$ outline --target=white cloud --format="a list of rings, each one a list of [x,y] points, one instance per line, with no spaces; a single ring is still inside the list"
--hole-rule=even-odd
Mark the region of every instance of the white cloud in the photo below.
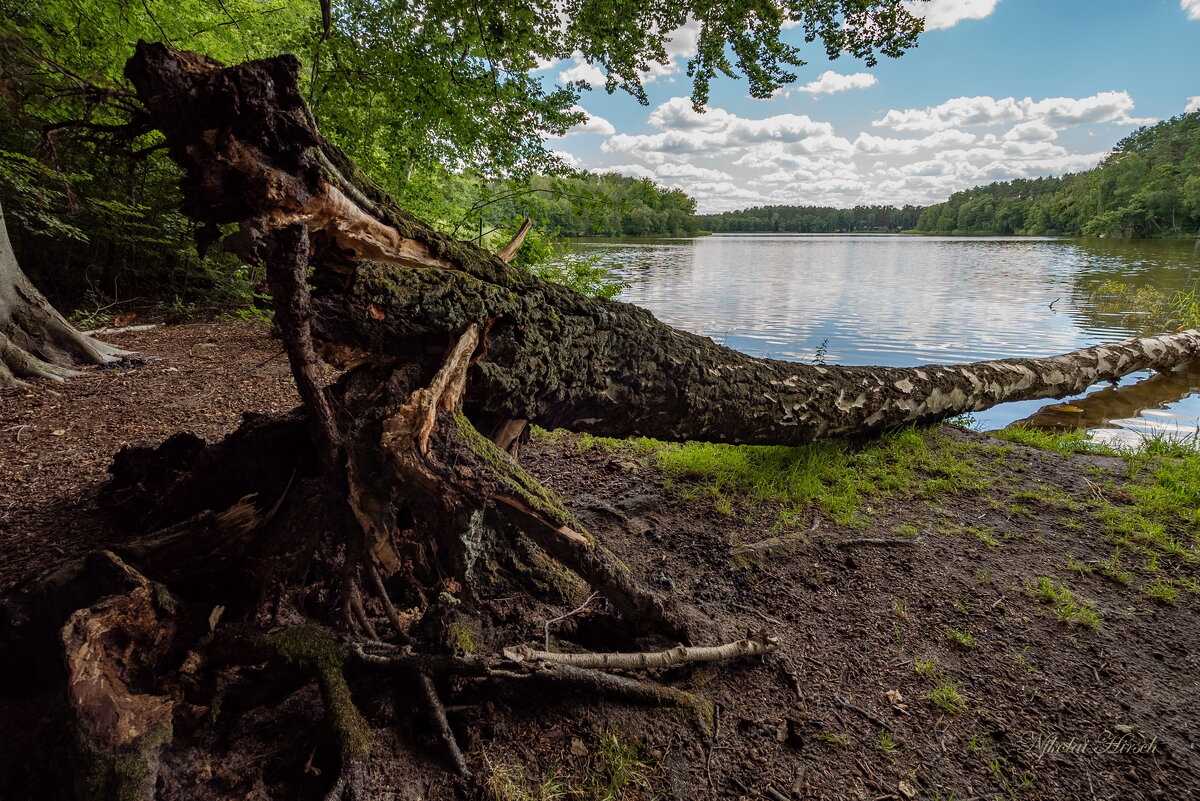
[[[1200,95],[1189,97],[1185,106],[1185,111],[1192,112],[1200,111]],[[1200,0],[1196,1],[1200,2]]]
[[[711,181],[732,181],[734,177],[726,171],[698,166],[685,162],[666,162],[656,167],[654,172],[657,177],[668,179],[701,179]]]
[[[1200,19],[1200,0],[1180,0],[1180,6],[1187,14],[1188,18],[1193,20]]]
[[[941,149],[964,146],[974,143],[977,139],[976,134],[950,129],[932,133],[920,139],[902,139],[878,137],[864,132],[859,134],[854,143],[855,151],[861,153],[885,155],[911,154],[924,149]]]
[[[583,161],[577,156],[569,152],[561,150],[551,150],[550,153],[564,162],[568,166],[574,169],[579,169],[583,168]]]
[[[1057,138],[1058,132],[1044,121],[1036,120],[1017,124],[1003,135],[1003,139],[1007,141],[1048,141]]]
[[[596,88],[605,85],[606,78],[603,72],[596,66],[587,62],[580,53],[575,53],[572,58],[573,66],[560,72],[558,78],[561,83],[582,81],[592,88]]]
[[[1039,122],[1045,128],[1060,130],[1080,124],[1111,123],[1127,125],[1144,124],[1155,120],[1129,116],[1135,104],[1128,92],[1109,91],[1083,98],[1056,97],[1035,101],[1028,97],[1021,100],[1011,97],[998,99],[987,96],[953,98],[939,105],[921,109],[889,110],[883,117],[872,122],[874,127],[888,127],[898,131],[930,132],[965,126],[990,126],[1021,122]]]
[[[1019,121],[1024,118],[1024,113],[1018,102],[1011,97],[998,100],[988,96],[952,98],[939,105],[923,109],[889,110],[882,118],[871,122],[874,127],[889,127],[898,131],[929,132],[969,125],[993,125]]]
[[[658,177],[655,172],[642,165],[634,164],[624,164],[620,165],[607,166],[594,170],[597,172],[613,172],[639,179],[646,178],[652,180]]]
[[[1133,98],[1126,92],[1101,92],[1090,97],[1077,99],[1061,97],[1034,102],[1027,98],[1021,102],[1028,120],[1041,120],[1051,128],[1060,129],[1086,123],[1118,122],[1124,124],[1136,124],[1143,121],[1128,116],[1134,105]]]
[[[573,126],[564,132],[563,137],[581,134],[591,134],[609,136],[615,134],[615,127],[605,118],[589,114],[582,106],[574,105],[569,111],[582,113],[586,115],[586,120]]]
[[[836,135],[831,124],[813,120],[806,115],[784,114],[757,119],[743,118],[719,108],[713,108],[704,114],[696,114],[687,98],[675,97],[653,109],[648,119],[650,124],[660,129],[661,133],[636,135],[618,134],[605,141],[600,148],[606,153],[628,153],[650,163],[663,163],[670,158],[686,155],[721,154],[735,156],[746,149],[762,143],[777,143],[805,153],[849,153],[854,148],[849,141]]]
[[[922,2],[908,2],[904,5],[912,15],[925,18],[925,30],[932,30],[949,28],[964,20],[985,18],[992,13],[1000,0],[930,0]],[[1183,0],[1183,2],[1200,2],[1200,0]]]
[[[1127,92],[1105,92],[1082,98],[954,98],[929,108],[886,111],[876,123],[901,132],[890,136],[868,129],[847,138],[829,122],[791,113],[752,118],[716,107],[701,115],[692,110],[689,98],[674,97],[654,108],[647,117],[652,133],[614,134],[602,142],[598,159],[619,162],[618,166],[600,167],[687,191],[705,212],[767,204],[828,205],[847,207],[862,203],[927,204],[944,201],[951,193],[991,182],[1076,172],[1096,166],[1105,153],[1080,153],[1062,143],[1082,139],[1061,133],[1075,125],[1085,128],[1099,123],[1130,124],[1134,104]]]
[[[785,96],[795,93],[807,93],[814,97],[825,94],[830,94],[857,89],[866,89],[877,84],[878,80],[873,74],[862,72],[850,74],[843,74],[828,70],[820,75],[814,80],[802,86],[784,91]]]
[[[672,33],[670,39],[666,42],[665,49],[668,56],[673,59],[677,57],[690,58],[696,55],[700,30],[699,22],[690,18],[686,24]]]
[[[732,115],[720,108],[711,108],[704,113],[694,112],[690,98],[682,97],[674,97],[655,108],[648,117],[648,124],[661,130],[686,130],[717,131],[726,128]]]

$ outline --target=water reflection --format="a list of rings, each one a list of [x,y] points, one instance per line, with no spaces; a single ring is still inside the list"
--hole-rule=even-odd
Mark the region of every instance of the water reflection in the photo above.
[[[1047,405],[1018,422],[1041,428],[1064,430],[1086,428],[1094,430],[1093,439],[1109,444],[1123,446],[1135,444],[1146,436],[1171,438],[1177,440],[1196,440],[1200,434],[1200,418],[1176,408],[1182,401],[1200,392],[1200,360],[1195,360],[1167,373],[1156,373],[1135,383],[1123,386],[1104,385],[1091,387],[1084,396]]]
[[[620,298],[647,308],[665,321],[753,355],[809,361],[824,342],[830,363],[906,366],[930,363],[958,363],[996,358],[1045,356],[1137,334],[1138,321],[1121,311],[1103,308],[1091,298],[1096,286],[1109,279],[1171,291],[1194,285],[1200,258],[1192,242],[868,235],[719,235],[694,239],[658,240],[580,240],[579,249],[617,271],[631,286]],[[1046,404],[1039,401],[1003,405],[976,415],[983,427],[996,428],[1033,414]],[[1158,411],[1181,416],[1200,416],[1200,402],[1193,387]],[[1127,424],[1132,412],[1107,418],[1108,426]],[[1147,376],[1141,373],[1122,380],[1124,388]]]

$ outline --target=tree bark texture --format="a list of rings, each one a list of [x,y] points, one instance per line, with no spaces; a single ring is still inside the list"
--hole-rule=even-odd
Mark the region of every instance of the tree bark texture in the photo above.
[[[308,227],[312,243],[314,335],[329,357],[351,363],[379,357],[415,362],[431,373],[448,341],[472,324],[486,329],[485,352],[471,367],[464,407],[479,428],[520,420],[596,434],[763,444],[798,444],[829,436],[871,433],[911,422],[929,422],[1015,400],[1061,397],[1137,370],[1168,370],[1200,353],[1200,331],[1131,340],[1041,359],[1009,359],[963,365],[904,368],[824,366],[753,358],[658,322],[649,312],[626,304],[587,297],[539,279],[470,244],[451,240],[402,211],[317,131],[296,85],[297,61],[290,55],[226,68],[201,57],[143,43],[127,70],[185,172],[186,212],[211,227],[254,219],[280,227],[300,223]]]
[[[0,656],[25,662],[66,654],[67,700],[99,790],[132,798],[195,798],[198,766],[227,760],[224,743],[246,741],[257,719],[291,720],[288,710],[321,705],[336,749],[323,748],[331,797],[364,797],[371,751],[372,728],[413,714],[426,716],[449,769],[464,779],[484,760],[457,745],[439,694],[474,691],[443,677],[556,683],[653,703],[693,704],[686,692],[593,669],[647,668],[766,654],[776,641],[766,634],[713,647],[703,615],[677,597],[662,595],[612,553],[508,453],[527,421],[584,432],[747,443],[793,444],[938,419],[1009,400],[1063,395],[1134,369],[1169,369],[1200,350],[1200,331],[1129,341],[1050,358],[909,369],[814,366],[752,358],[665,325],[638,307],[579,295],[508,264],[513,246],[495,255],[437,232],[401,209],[319,133],[297,87],[298,60],[286,55],[231,67],[164,45],[140,43],[125,71],[183,173],[184,211],[202,225],[201,244],[216,242],[266,266],[302,409],[281,418],[251,416],[220,444],[180,433],[157,447],[129,447],[118,455],[101,502],[134,532],[106,552],[53,571],[0,605]],[[579,650],[587,627],[621,634],[611,653],[565,657],[523,647],[593,590],[611,603],[573,622]],[[352,691],[379,693],[379,668],[395,669],[397,707],[372,703],[370,721],[356,709]],[[305,755],[271,742],[272,775],[306,776]],[[231,798],[252,792],[241,767],[224,771]],[[318,370],[320,357],[346,370],[328,387]]]
[[[44,378],[59,381],[77,374],[71,366],[85,364],[99,365],[118,361],[126,352],[98,341],[79,332],[57,312],[27,278],[19,266],[8,235],[3,209],[0,207],[0,388],[24,385],[23,379]]]

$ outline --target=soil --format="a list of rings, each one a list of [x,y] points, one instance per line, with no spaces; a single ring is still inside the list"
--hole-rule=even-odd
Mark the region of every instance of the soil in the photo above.
[[[928,497],[881,497],[872,501],[865,527],[846,529],[810,510],[802,526],[779,537],[771,504],[736,503],[729,515],[684,494],[687,485],[658,471],[650,458],[593,448],[567,436],[527,444],[521,458],[638,577],[701,613],[709,623],[705,643],[726,642],[764,629],[781,641],[778,650],[764,657],[659,671],[655,677],[711,703],[712,717],[579,695],[519,691],[447,699],[453,726],[480,781],[468,790],[454,783],[421,725],[377,727],[368,765],[372,799],[706,798],[837,799],[1200,799],[1200,596],[1183,592],[1177,605],[1163,605],[1138,590],[1151,574],[1131,560],[1132,585],[1066,566],[1109,558],[1114,550],[1087,509],[1035,499],[1051,488],[1081,501],[1092,497],[1094,474],[1124,475],[1122,459],[1052,453],[1005,444],[988,488]],[[95,508],[111,457],[123,444],[160,441],[183,429],[214,442],[237,427],[243,412],[284,412],[298,403],[281,347],[263,328],[239,321],[169,326],[114,336],[112,342],[141,352],[147,363],[0,395],[0,593],[121,536]],[[300,682],[267,717],[246,721],[240,740],[223,744],[213,765],[197,766],[194,788],[170,788],[174,797],[300,798],[319,798],[337,773],[312,682]],[[31,682],[5,681],[0,689],[0,799],[71,798],[69,725],[63,719],[61,690],[30,691]],[[1045,575],[1095,603],[1104,621],[1095,629],[1063,622],[1028,587]],[[356,699],[369,721],[385,715],[395,691],[355,682]],[[930,439],[999,454],[987,436],[945,427]],[[603,645],[599,615],[587,611],[560,626]],[[938,687],[958,687],[966,708],[952,712],[930,697]],[[985,526],[996,538],[987,543],[968,528]],[[894,545],[902,528],[924,536]],[[969,643],[956,642],[952,632],[970,632]]]

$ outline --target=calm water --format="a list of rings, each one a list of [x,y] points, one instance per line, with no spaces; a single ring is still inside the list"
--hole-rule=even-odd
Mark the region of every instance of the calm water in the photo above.
[[[808,362],[821,350],[830,364],[903,366],[1051,355],[1140,333],[1138,317],[1099,308],[1092,290],[1106,279],[1170,290],[1191,288],[1200,276],[1200,253],[1191,242],[857,235],[717,235],[693,239],[635,240],[590,239],[577,242],[580,253],[597,256],[631,285],[620,298],[647,308],[670,325],[705,335],[747,354]],[[1131,375],[1115,389],[1104,383],[1069,401],[1037,401],[1006,404],[974,415],[984,429],[998,428],[1033,415],[1038,423],[1096,428],[1095,438],[1136,440],[1140,432],[1196,433],[1200,424],[1200,366],[1199,362],[1172,376]],[[1047,405],[1066,403],[1084,411],[1043,410]]]

